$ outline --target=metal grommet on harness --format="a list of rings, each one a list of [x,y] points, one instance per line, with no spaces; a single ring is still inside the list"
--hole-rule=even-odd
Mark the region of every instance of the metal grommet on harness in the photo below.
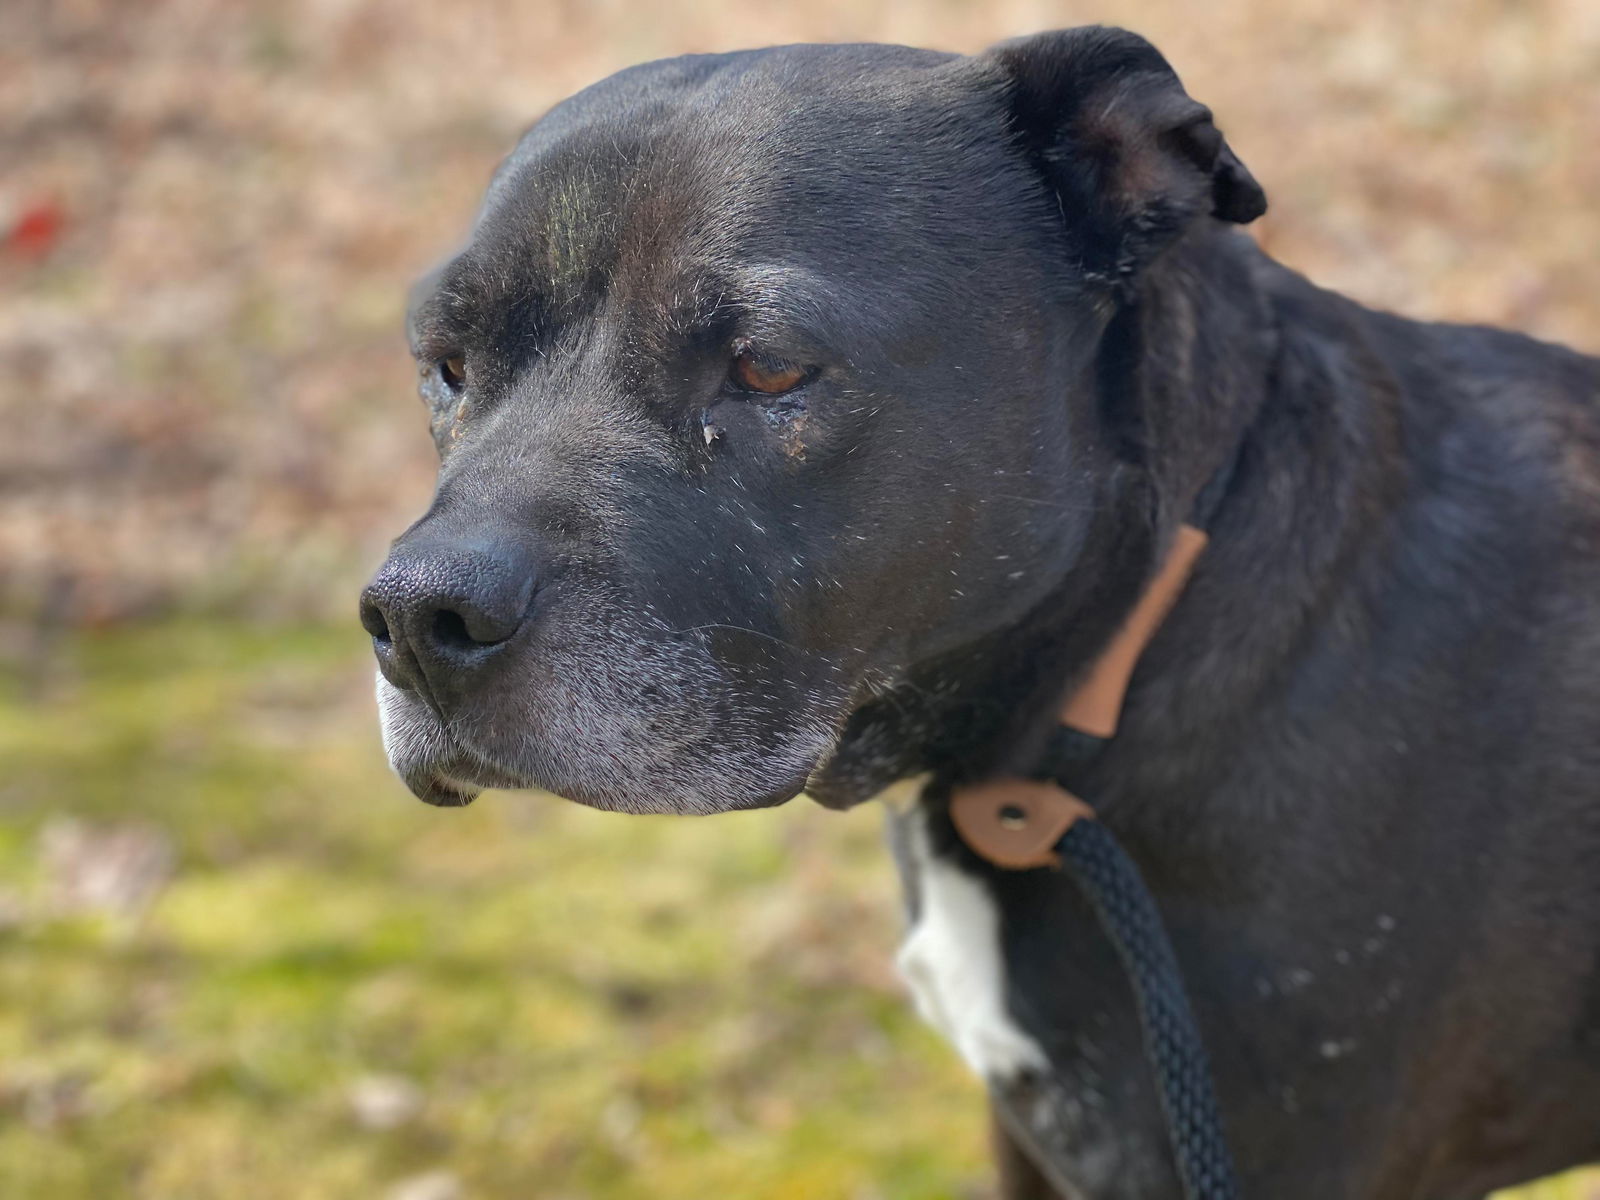
[[[1057,844],[1077,820],[1095,815],[1088,805],[1053,782],[1021,779],[1002,779],[960,788],[952,798],[951,817],[964,841],[985,859],[1010,870],[1060,866]]]
[[[1205,1050],[1160,913],[1136,866],[1087,803],[1069,791],[1050,768],[1046,778],[1000,778],[959,787],[951,794],[950,817],[963,840],[980,857],[1005,869],[1064,868],[1080,887],[1113,945],[1130,981],[1186,1200],[1235,1200],[1237,1188]],[[1170,553],[1119,632],[1061,711],[1061,733],[1079,758],[1094,752],[1115,734],[1127,688],[1141,654],[1183,588],[1208,540],[1202,529],[1183,525]]]

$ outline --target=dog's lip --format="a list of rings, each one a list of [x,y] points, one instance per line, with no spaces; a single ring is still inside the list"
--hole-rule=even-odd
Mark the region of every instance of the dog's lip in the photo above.
[[[789,802],[804,793],[806,784],[805,777],[801,776],[786,783],[773,791],[756,797],[741,807],[744,812],[780,806]]]
[[[408,771],[402,777],[404,783],[417,798],[434,807],[457,808],[468,806],[486,789],[544,791],[570,802],[607,811],[637,811],[606,797],[578,792],[554,792],[548,787],[493,764],[453,757],[447,761],[435,763]],[[751,797],[741,803],[731,806],[728,811],[754,810],[779,806],[802,794],[805,788],[805,775],[798,775],[772,791]]]
[[[540,791],[598,810],[643,813],[741,811],[779,806],[804,793],[808,779],[827,755],[789,772],[777,772],[766,789],[735,797],[722,795],[706,804],[683,796],[675,800],[662,797],[660,788],[652,787],[635,795],[617,791],[591,790],[570,776],[560,781],[529,774],[520,767],[497,760],[466,740],[462,732],[414,696],[395,689],[380,673],[378,689],[384,716],[385,745],[393,770],[414,796],[433,807],[458,808],[471,804],[484,790]]]
[[[439,772],[409,773],[403,780],[413,794],[427,804],[437,807],[465,807],[481,794],[481,790]]]
[[[426,803],[439,807],[463,807],[471,803],[487,788],[520,789],[532,786],[516,774],[493,765],[462,756],[452,756],[446,760],[421,765],[401,776],[412,793]]]

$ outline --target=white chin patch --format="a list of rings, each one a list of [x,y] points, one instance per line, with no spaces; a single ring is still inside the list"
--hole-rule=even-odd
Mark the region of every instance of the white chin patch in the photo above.
[[[1045,1071],[1049,1062],[1040,1047],[1012,1019],[1005,1005],[1005,971],[1000,948],[998,911],[982,880],[934,854],[927,827],[927,814],[918,806],[898,816],[901,868],[914,901],[914,921],[897,957],[898,969],[910,988],[919,1014],[952,1043],[971,1069],[987,1083],[1005,1084],[1025,1071]]]

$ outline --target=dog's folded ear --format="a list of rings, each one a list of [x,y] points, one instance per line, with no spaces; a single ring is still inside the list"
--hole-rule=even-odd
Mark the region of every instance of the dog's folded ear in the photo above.
[[[1188,96],[1167,60],[1147,40],[1122,29],[1092,26],[1020,38],[992,48],[986,57],[999,66],[1007,87],[1013,132],[1056,194],[1085,268],[1094,275],[1123,280],[1141,268],[1196,219],[1207,215],[1237,224],[1252,221],[1267,209],[1263,190],[1229,148],[1205,107]]]

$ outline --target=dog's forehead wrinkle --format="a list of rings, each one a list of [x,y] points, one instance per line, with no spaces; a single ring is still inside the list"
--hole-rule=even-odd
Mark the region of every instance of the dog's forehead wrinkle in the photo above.
[[[751,308],[788,306],[801,324],[831,317],[863,287],[896,301],[834,318],[842,330],[931,308],[939,297],[983,277],[996,261],[1008,259],[1014,272],[1038,268],[1020,244],[1046,226],[1032,209],[1025,168],[995,135],[994,103],[968,81],[936,86],[935,74],[919,69],[946,59],[918,58],[919,70],[854,78],[847,71],[815,78],[794,74],[795,63],[858,61],[853,55],[808,54],[777,57],[759,70],[751,59],[711,88],[717,69],[670,67],[666,73],[682,85],[663,98],[631,85],[569,103],[532,130],[492,186],[478,225],[477,241],[488,258],[546,272],[545,286],[557,291],[649,287],[651,275],[670,309],[683,281],[660,278],[690,260],[725,266],[764,261],[810,265],[814,279],[852,278],[856,286],[816,288],[781,296],[759,272],[746,273]],[[985,212],[985,222],[975,228],[969,218],[975,208]]]

